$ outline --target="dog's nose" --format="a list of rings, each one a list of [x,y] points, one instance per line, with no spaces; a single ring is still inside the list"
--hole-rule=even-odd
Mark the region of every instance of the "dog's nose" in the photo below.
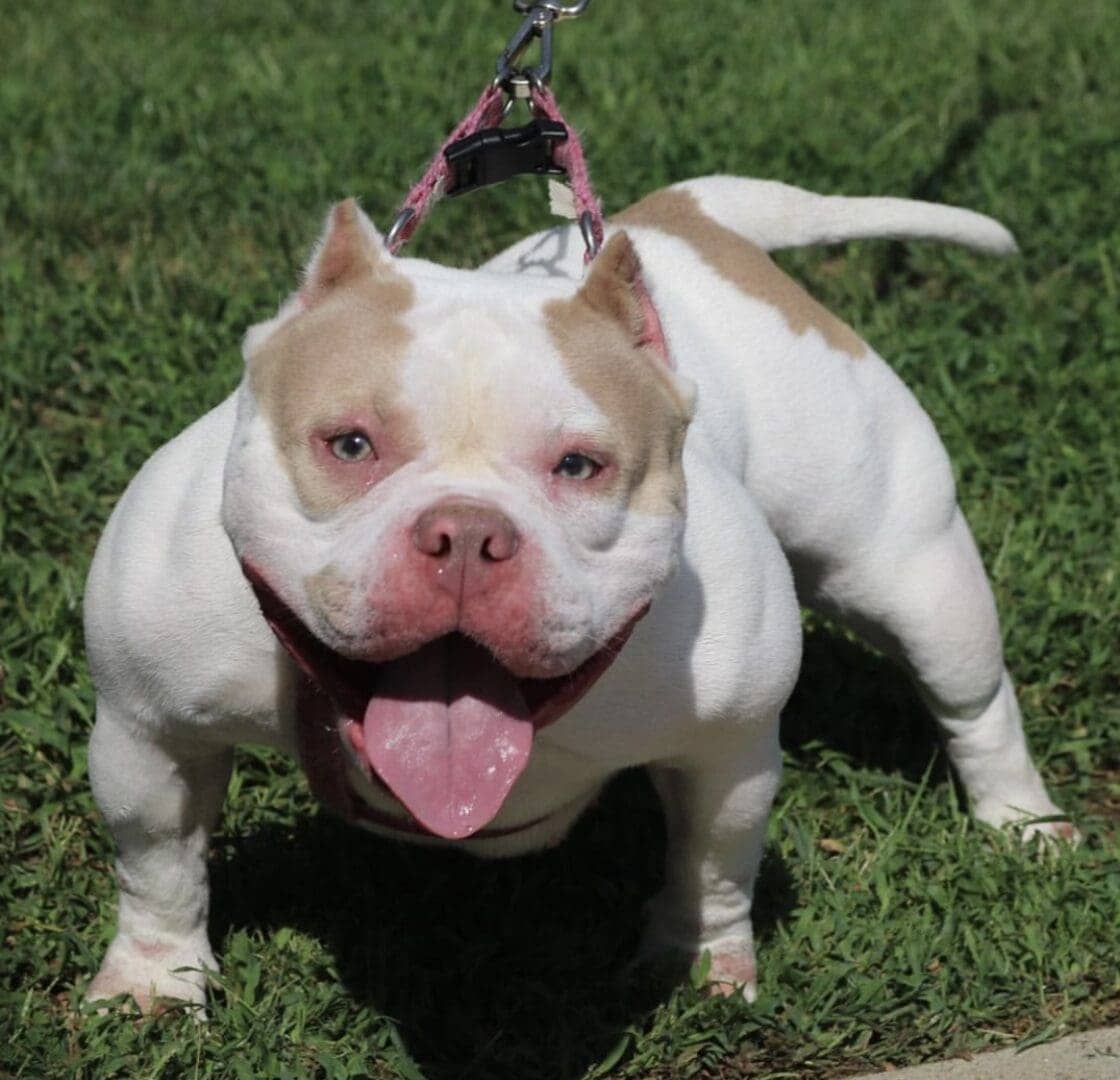
[[[481,502],[465,500],[448,500],[430,507],[419,516],[413,530],[413,543],[420,552],[448,564],[461,561],[468,562],[499,563],[514,558],[519,546],[519,534],[510,519],[494,506]]]

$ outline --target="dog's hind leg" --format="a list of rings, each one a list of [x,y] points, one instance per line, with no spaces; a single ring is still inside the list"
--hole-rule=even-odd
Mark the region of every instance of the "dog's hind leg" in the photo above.
[[[1076,835],[1069,822],[1031,822],[1061,813],[1049,798],[1028,751],[1014,690],[1005,666],[994,599],[974,539],[951,493],[951,503],[938,508],[920,499],[894,500],[872,538],[846,557],[836,558],[806,576],[812,582],[803,598],[811,606],[842,622],[907,666],[945,738],[948,756],[966,791],[976,818],[996,826],[1023,822],[1026,836],[1039,832],[1069,839]]]
[[[201,1006],[205,999],[205,970],[217,967],[206,933],[209,892],[206,863],[208,840],[219,813],[232,766],[232,749],[149,735],[101,701],[90,747],[89,761],[93,792],[119,850],[116,865],[120,888],[118,929],[99,971],[88,990],[87,999],[94,1001],[130,993],[144,1012],[152,1011],[160,999],[174,999]]]

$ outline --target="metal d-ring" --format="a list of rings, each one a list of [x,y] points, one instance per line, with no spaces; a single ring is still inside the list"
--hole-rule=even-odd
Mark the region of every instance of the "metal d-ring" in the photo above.
[[[594,258],[599,252],[599,244],[594,234],[594,218],[590,210],[586,210],[581,213],[578,222],[579,228],[587,251],[590,258]]]
[[[534,105],[531,94],[514,93],[509,95],[503,103],[501,115],[501,120],[504,121],[513,110],[519,100],[524,101],[530,119],[535,118],[537,114]],[[535,84],[527,82],[526,85],[531,86]],[[517,88],[516,82],[513,88]]]
[[[397,215],[386,236],[386,246],[391,251],[398,242],[403,242],[400,238],[401,234],[407,225],[412,221],[416,214],[414,209],[405,206]]]

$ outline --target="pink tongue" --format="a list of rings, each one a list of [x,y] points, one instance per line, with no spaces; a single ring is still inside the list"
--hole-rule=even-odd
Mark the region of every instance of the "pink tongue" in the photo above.
[[[515,680],[482,647],[458,636],[444,638],[382,668],[375,695],[367,705],[362,729],[368,760],[377,774],[423,826],[438,836],[457,840],[477,832],[496,816],[515,781],[528,763],[534,733],[527,705]]]

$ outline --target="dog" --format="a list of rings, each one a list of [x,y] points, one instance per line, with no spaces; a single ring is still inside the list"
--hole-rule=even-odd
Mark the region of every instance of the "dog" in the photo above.
[[[966,210],[896,199],[823,197],[773,182],[709,176],[654,193],[612,219],[604,248],[583,274],[578,231],[567,225],[528,239],[472,272],[389,255],[377,231],[352,199],[333,208],[298,291],[244,337],[245,376],[232,396],[158,451],[133,480],[108,523],[91,568],[85,602],[86,638],[98,703],[88,762],[94,795],[118,848],[119,927],[87,997],[131,994],[145,1011],[163,997],[204,1005],[206,970],[218,967],[207,938],[207,844],[225,793],[235,743],[253,741],[298,754],[314,792],[334,813],[383,835],[504,857],[557,843],[615,772],[645,765],[666,810],[666,884],[651,905],[644,950],[709,956],[712,984],[752,998],[757,985],[749,906],[781,765],[777,724],[800,665],[800,604],[835,618],[907,666],[944,736],[949,757],[980,821],[1025,824],[1024,835],[1074,836],[1050,799],[1028,753],[986,574],[956,499],[948,458],[925,412],[873,349],[775,266],[766,250],[873,236],[938,238],[1006,254],[1015,242],[997,222]]]

